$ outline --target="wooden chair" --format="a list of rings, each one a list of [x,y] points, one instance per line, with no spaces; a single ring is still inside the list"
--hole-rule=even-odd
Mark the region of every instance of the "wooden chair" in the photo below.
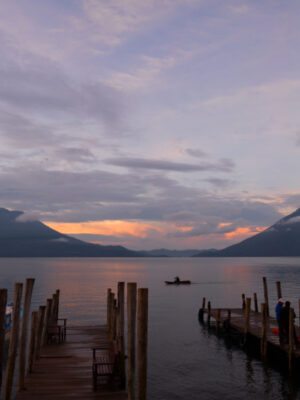
[[[92,367],[93,377],[93,387],[95,391],[97,388],[97,384],[98,376],[100,380],[102,377],[107,378],[110,384],[114,384],[115,379],[120,377],[120,373],[119,369],[120,365],[120,354],[118,350],[116,341],[112,341],[109,349],[100,348],[98,347],[92,348],[93,354],[93,363]]]

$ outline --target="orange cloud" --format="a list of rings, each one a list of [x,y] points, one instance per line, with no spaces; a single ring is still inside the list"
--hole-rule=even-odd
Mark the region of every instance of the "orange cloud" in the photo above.
[[[75,235],[78,234],[90,234],[112,236],[118,236],[129,235],[146,238],[149,230],[163,231],[160,227],[154,224],[149,224],[137,222],[132,222],[117,220],[106,220],[104,221],[91,221],[76,223],[50,222],[45,222],[46,225],[53,229],[65,234]]]
[[[247,236],[254,235],[266,229],[268,227],[255,227],[253,230],[253,227],[240,227],[235,230],[224,234],[226,238],[226,239],[230,239],[241,236]]]

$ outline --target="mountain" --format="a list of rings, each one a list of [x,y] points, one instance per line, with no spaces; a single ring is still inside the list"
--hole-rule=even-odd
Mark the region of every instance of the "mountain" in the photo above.
[[[40,221],[33,221],[27,220],[26,215],[20,211],[10,211],[0,207],[0,257],[135,257],[142,256],[141,253],[129,250],[121,246],[105,246],[88,243],[60,233],[48,227]]]
[[[272,257],[283,256],[287,257],[294,256],[300,256],[300,208],[294,212],[278,221],[278,222],[262,232],[243,241],[234,245],[228,247],[224,249],[213,252],[209,251],[203,251],[195,255],[197,257]]]
[[[193,249],[181,250],[172,250],[161,248],[162,249],[146,250],[141,251],[145,256],[150,257],[190,257],[202,251]]]

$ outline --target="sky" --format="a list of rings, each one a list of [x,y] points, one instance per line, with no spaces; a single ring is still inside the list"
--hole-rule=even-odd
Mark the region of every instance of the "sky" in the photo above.
[[[128,0],[2,0],[0,7],[0,207],[24,211],[29,219],[38,218],[51,227],[84,240],[102,244],[117,244],[133,249],[197,249],[222,248],[256,234],[300,206],[299,166],[300,156],[300,2],[295,0]]]

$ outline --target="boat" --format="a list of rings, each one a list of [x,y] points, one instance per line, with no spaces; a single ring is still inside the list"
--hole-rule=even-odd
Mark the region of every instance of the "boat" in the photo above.
[[[11,303],[6,306],[5,327],[5,340],[7,340],[9,339],[12,322],[12,318],[13,304]]]
[[[14,303],[11,303],[6,306],[5,326],[5,340],[9,340],[11,330],[12,322],[13,304]],[[21,306],[20,314],[20,318],[22,318],[23,312],[23,307]]]
[[[172,284],[175,285],[187,284],[191,284],[191,281],[189,280],[181,280],[177,281],[166,281],[164,282],[168,285]]]

